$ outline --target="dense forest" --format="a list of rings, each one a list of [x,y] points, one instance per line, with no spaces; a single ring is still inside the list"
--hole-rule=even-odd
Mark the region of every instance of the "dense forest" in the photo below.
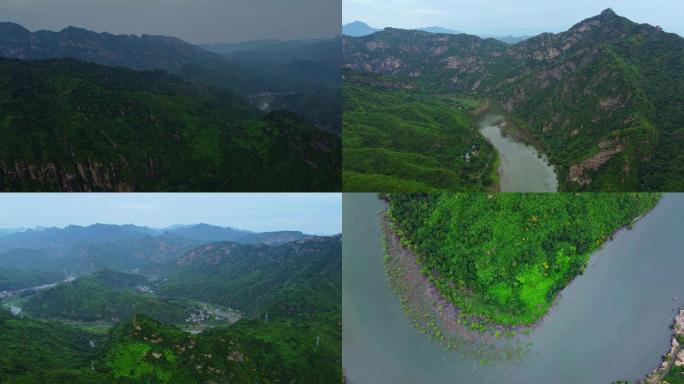
[[[121,191],[180,190],[334,190],[339,183],[340,143],[337,135],[322,130],[288,112],[273,112],[263,115],[241,98],[221,89],[188,83],[177,77],[161,72],[139,72],[69,60],[25,61],[0,59],[0,108],[3,112],[0,127],[2,142],[0,185],[6,190],[117,190]]]
[[[340,379],[341,360],[332,356],[339,355],[341,332],[335,324],[341,320],[337,317],[279,320],[266,323],[254,320],[242,320],[230,327],[215,328],[194,336],[173,326],[161,323],[140,314],[120,323],[106,335],[96,334],[57,322],[14,317],[4,310],[0,310],[0,345],[3,349],[0,359],[0,379],[4,383],[132,383],[136,382],[159,383],[202,383],[226,380],[238,382],[284,383],[288,382],[337,383]]]
[[[89,191],[335,191],[340,189],[341,165],[339,66],[339,41],[310,41],[300,47],[301,55],[285,60],[283,55],[261,56],[251,50],[224,55],[208,51],[173,37],[117,35],[70,27],[58,32],[44,31],[32,32],[14,23],[0,23],[0,182],[0,190]],[[288,43],[275,44],[285,51]]]
[[[12,269],[0,270],[1,281],[8,289],[0,292],[0,383],[205,383],[209,382],[310,383],[339,383],[341,375],[341,236],[315,237],[292,231],[255,233],[232,228],[205,225],[175,226],[162,230],[138,226],[93,225],[19,232],[0,236],[0,247],[13,249],[0,257]],[[110,269],[91,270],[96,265],[105,264],[110,255],[115,257],[114,263],[145,274]],[[8,257],[17,254],[29,254],[35,256],[35,263],[28,264],[21,258]],[[55,261],[41,265],[51,271],[41,272],[40,258]],[[61,271],[67,268],[79,277],[66,277]]]
[[[189,252],[177,261],[178,267],[168,273],[167,279],[154,285],[162,295],[210,301],[217,304],[234,306],[251,316],[291,316],[304,313],[334,311],[339,308],[337,297],[341,295],[341,261],[339,257],[341,236],[329,237],[317,237],[273,247],[265,245],[241,245],[234,243],[213,243]]]
[[[492,39],[484,39],[466,34],[452,35],[389,28],[365,37],[344,37],[344,67],[358,76],[381,76],[423,94],[448,93],[496,100],[511,114],[519,127],[541,146],[558,173],[560,190],[572,191],[684,191],[683,146],[684,106],[684,38],[647,24],[637,24],[607,9],[599,15],[579,22],[567,31],[557,34],[545,33],[511,45]],[[370,119],[366,130],[371,135],[383,137],[372,129],[382,126]],[[422,151],[430,152],[432,147],[423,147]],[[395,104],[394,108],[401,109],[403,104]]]
[[[63,273],[52,271],[32,271],[16,269],[6,269],[0,268],[0,291],[9,291],[28,288],[41,285],[55,282],[65,278]]]
[[[392,88],[391,81],[382,78],[366,79],[351,73],[345,73],[343,119],[343,187],[345,191],[399,191],[464,190],[485,190],[494,188],[497,180],[497,156],[495,150],[478,131],[470,112],[480,104],[476,101],[446,96],[428,95],[409,89],[402,89],[399,84]],[[384,80],[391,83],[384,88],[380,85]]]
[[[91,275],[79,278],[72,282],[59,284],[54,288],[41,291],[30,297],[23,306],[23,310],[36,317],[51,319],[63,319],[81,321],[116,321],[129,318],[135,314],[143,314],[167,323],[181,323],[189,316],[191,309],[166,300],[151,296],[139,294],[135,288],[145,285],[148,280],[142,276],[124,273],[111,270],[101,270]]]
[[[389,216],[404,245],[415,251],[423,273],[427,275],[442,295],[468,314],[481,316],[499,325],[525,325],[534,323],[546,312],[559,291],[584,270],[590,255],[620,227],[631,225],[634,220],[652,208],[660,198],[658,194],[637,193],[527,194],[443,193],[425,194],[389,194]]]

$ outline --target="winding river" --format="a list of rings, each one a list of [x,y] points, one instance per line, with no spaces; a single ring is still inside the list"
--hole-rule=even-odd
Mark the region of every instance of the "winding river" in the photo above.
[[[517,337],[530,344],[530,350],[518,359],[493,361],[483,366],[477,359],[451,352],[444,352],[441,347],[416,331],[405,316],[398,300],[389,288],[382,261],[383,253],[378,217],[383,205],[374,194],[345,194],[343,201],[343,364],[345,374],[352,384],[379,383],[447,383],[451,384],[488,383],[528,384],[533,383],[578,384],[609,384],[618,380],[636,381],[660,364],[660,356],[669,350],[672,320],[676,309],[684,304],[684,277],[684,194],[666,194],[659,204],[630,230],[622,230],[591,257],[586,271],[563,290],[556,304],[542,323],[530,335]]]
[[[557,177],[553,168],[547,161],[533,146],[524,144],[513,137],[502,132],[501,124],[505,124],[504,115],[495,111],[491,111],[484,114],[478,121],[480,131],[492,144],[498,151],[500,158],[499,174],[500,178],[500,191],[505,192],[555,192],[557,188]]]

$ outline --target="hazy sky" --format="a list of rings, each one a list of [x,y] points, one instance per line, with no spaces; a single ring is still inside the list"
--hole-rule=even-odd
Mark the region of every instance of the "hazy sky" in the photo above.
[[[604,8],[611,8],[619,15],[627,17],[636,22],[662,26],[665,30],[684,36],[684,2],[680,0],[617,0],[611,1],[595,0],[410,0],[343,0],[343,23],[360,20],[378,28],[388,27],[415,28],[436,25],[474,34],[511,34],[516,35],[535,34],[543,32],[559,32],[567,29],[581,20],[599,14]]]
[[[330,37],[339,34],[341,13],[340,0],[0,0],[0,21],[13,21],[33,30],[42,29],[59,30],[71,25],[100,32],[105,31],[117,34],[151,34],[176,36],[192,43],[231,42],[269,38],[284,39]]]
[[[133,194],[127,193],[95,194],[56,193],[52,194],[0,194],[0,228],[21,228],[43,226],[89,225],[97,223],[116,224],[132,224],[159,228],[179,224],[189,224],[204,223],[257,231],[298,230],[311,234],[335,234],[341,232],[341,194],[260,194],[256,193],[200,194],[189,193],[175,194]]]

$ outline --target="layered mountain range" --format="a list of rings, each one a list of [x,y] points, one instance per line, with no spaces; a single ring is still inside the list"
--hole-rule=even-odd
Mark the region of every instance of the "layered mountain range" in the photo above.
[[[291,190],[339,190],[339,94],[330,73],[336,71],[339,80],[339,56],[325,61],[315,54],[322,50],[313,48],[295,59],[275,62],[263,57],[258,64],[239,55],[230,58],[171,37],[114,35],[70,27],[59,32],[43,31],[32,32],[14,23],[0,23],[0,108],[0,136],[3,142],[0,160],[0,190],[104,191],[214,190],[218,191]]]
[[[174,383],[239,382],[300,382],[337,383],[341,376],[341,236],[317,237],[291,231],[260,233],[205,225],[173,226],[162,230],[136,226],[93,225],[20,232],[3,237],[3,247],[44,245],[50,249],[35,257],[36,264],[27,266],[27,260],[0,255],[0,263],[12,265],[13,270],[0,270],[0,295],[0,379],[3,383],[36,382]],[[58,273],[71,261],[85,258],[93,261],[68,278]],[[58,257],[61,263],[50,263],[50,257]]]
[[[389,28],[365,37],[343,37],[344,66],[348,70],[382,77],[382,82],[395,88],[408,87],[431,93],[455,93],[496,100],[516,119],[520,126],[538,140],[559,173],[560,188],[566,190],[684,190],[684,108],[684,39],[675,34],[664,32],[660,27],[634,23],[608,9],[599,15],[585,20],[559,34],[545,33],[512,45],[493,39],[484,39],[466,34],[452,35]]]
[[[253,232],[227,227],[221,227],[204,224],[171,227],[160,229],[130,225],[118,225],[97,224],[88,226],[70,226],[63,228],[48,228],[14,233],[0,238],[0,268],[59,271],[87,272],[103,268],[153,270],[166,267],[191,249],[213,242],[228,241],[240,244],[254,244],[279,245],[312,237],[298,231]]]
[[[347,36],[356,37],[366,36],[382,30],[380,29],[374,28],[363,22],[359,21],[356,21],[342,25],[342,33]],[[432,33],[451,34],[461,34],[462,32],[453,29],[436,26],[432,26],[428,27],[416,28],[415,30]],[[529,36],[512,36],[480,36],[486,38],[491,37],[509,44],[513,44],[529,38]]]

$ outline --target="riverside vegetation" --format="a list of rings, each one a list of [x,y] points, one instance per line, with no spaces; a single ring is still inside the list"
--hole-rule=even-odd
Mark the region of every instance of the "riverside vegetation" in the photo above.
[[[476,190],[491,189],[496,184],[498,159],[493,147],[479,132],[469,113],[480,105],[477,101],[444,95],[427,95],[412,89],[382,88],[383,77],[360,76],[353,73],[345,73],[343,92],[344,97],[343,142],[343,185],[345,191],[389,191]]]
[[[393,94],[398,87],[422,95],[445,94],[464,95],[470,98],[495,100],[509,112],[519,128],[541,147],[558,173],[560,189],[568,191],[684,191],[683,146],[684,118],[682,105],[684,101],[684,39],[676,34],[664,32],[660,27],[635,23],[607,9],[599,15],[579,22],[567,31],[557,34],[545,33],[511,45],[494,39],[484,39],[469,35],[436,34],[420,31],[389,28],[367,36],[343,38],[345,78],[382,76],[375,92]],[[378,123],[382,110],[364,109],[352,99],[350,106],[344,108],[344,115],[353,118],[355,129],[351,137],[362,137],[366,142],[379,141],[386,126]],[[345,88],[345,94],[353,95],[364,90],[353,80]],[[364,163],[354,159],[344,163],[344,170],[358,170]],[[409,111],[416,108],[412,99],[392,106],[399,111],[404,104]],[[386,151],[396,151],[401,146],[387,141],[381,145]],[[422,155],[433,152],[434,141],[420,149]],[[436,112],[424,109],[420,117],[428,120]],[[367,178],[375,177],[371,168],[366,167]],[[367,113],[365,124],[355,117]],[[441,126],[442,131],[454,128],[450,124]],[[402,139],[411,143],[410,131]],[[438,113],[445,109],[454,109],[444,104]],[[464,135],[462,140],[467,141],[470,135]]]
[[[341,236],[317,237],[295,232],[256,233],[202,225],[161,230],[142,227],[97,225],[21,232],[0,237],[0,261],[14,268],[2,273],[3,289],[0,293],[0,378],[3,383],[172,383],[241,382],[286,383],[295,382],[338,383],[341,376]],[[137,272],[100,268],[116,255],[115,263]],[[30,262],[15,263],[18,251],[37,256]],[[137,250],[123,256],[117,247],[122,244]]]
[[[426,194],[388,194],[388,216],[391,220],[393,231],[401,240],[401,244],[414,252],[422,275],[429,279],[445,302],[455,305],[461,313],[475,319],[472,329],[485,330],[487,324],[508,326],[533,325],[546,313],[559,291],[584,270],[590,255],[620,227],[628,225],[656,205],[659,194],[636,193],[608,194],[528,194],[442,193]]]

